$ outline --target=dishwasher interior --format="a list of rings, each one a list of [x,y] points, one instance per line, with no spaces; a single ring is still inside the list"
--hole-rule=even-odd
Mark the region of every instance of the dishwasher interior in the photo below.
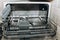
[[[48,19],[49,9],[49,5],[47,4],[38,4],[34,3],[36,4],[30,4],[32,3],[28,4],[20,3],[22,4],[7,4],[5,9],[4,9],[2,18],[3,20],[3,28],[4,26],[3,30],[4,28],[3,33],[5,38],[8,39],[22,39],[26,40],[24,39],[28,38],[31,40],[33,40],[29,38],[36,38],[37,38],[45,36],[52,36],[52,37],[56,35],[56,29],[57,29],[55,25],[51,23],[48,23]],[[35,40],[36,39],[34,39],[34,40]]]

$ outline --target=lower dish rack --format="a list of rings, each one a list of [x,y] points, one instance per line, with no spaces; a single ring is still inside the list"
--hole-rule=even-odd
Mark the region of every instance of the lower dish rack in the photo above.
[[[23,30],[19,30],[19,28],[15,28],[17,29],[13,28],[5,31],[4,36],[6,38],[31,38],[43,36],[54,36],[56,34],[55,30],[53,30],[49,24],[48,26],[46,25],[39,27],[29,27],[29,29]],[[13,29],[13,30],[12,31],[12,29]]]

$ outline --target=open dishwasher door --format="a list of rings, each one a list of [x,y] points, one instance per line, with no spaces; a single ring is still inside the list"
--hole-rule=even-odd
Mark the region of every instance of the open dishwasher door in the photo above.
[[[48,3],[40,3],[39,1],[38,3],[36,2],[34,3],[34,2],[27,2],[27,3],[25,2],[23,3],[22,1],[21,3],[9,3],[6,5],[6,7],[3,13],[2,19],[3,19],[3,25],[4,25],[4,37],[8,39],[13,39],[14,38],[14,39],[26,39],[26,38],[29,38],[30,39],[30,38],[37,38],[37,37],[42,37],[42,36],[54,36],[56,34],[56,26],[54,24],[53,27],[52,26],[51,23],[48,23],[49,5]],[[53,28],[53,27],[55,27]],[[32,39],[31,40],[32,40]]]

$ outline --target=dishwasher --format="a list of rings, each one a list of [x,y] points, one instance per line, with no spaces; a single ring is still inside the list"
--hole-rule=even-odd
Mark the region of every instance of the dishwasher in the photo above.
[[[40,36],[42,39],[42,37],[49,36],[54,37],[56,35],[56,31],[57,29],[56,25],[55,25],[51,22],[49,22],[48,18],[49,20],[49,10],[50,12],[49,8],[49,6],[50,8],[49,3],[44,2],[46,3],[40,2],[36,3],[38,2],[11,2],[13,3],[8,3],[6,4],[4,9],[3,12],[2,16],[3,24],[3,35],[6,40],[9,40],[7,39],[11,40],[39,40]],[[39,39],[37,39],[37,38],[38,38]]]

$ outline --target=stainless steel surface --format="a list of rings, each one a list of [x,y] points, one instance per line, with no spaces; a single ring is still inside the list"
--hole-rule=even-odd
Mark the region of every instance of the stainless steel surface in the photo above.
[[[48,21],[47,21],[48,20],[48,5],[47,4],[29,4],[29,5],[28,4],[11,4],[11,5],[9,4],[7,4],[11,6],[11,10],[9,15],[7,15],[8,17],[5,18],[7,20],[2,22],[4,22],[4,37],[8,39],[18,38],[17,39],[25,38],[26,39],[26,38],[29,38],[30,39],[30,38],[35,38],[35,37],[42,37],[42,36],[55,36],[56,35],[56,30],[54,28],[52,28],[52,25],[51,25],[52,23],[51,24],[50,23],[47,23]],[[55,25],[53,25],[53,27],[55,27]],[[24,8],[24,7],[26,7]],[[29,5],[30,5],[30,6]],[[8,25],[7,25],[8,24]]]
[[[53,10],[52,10],[52,15],[56,16],[52,18],[54,21],[57,22],[59,25],[56,26],[58,27],[58,32],[57,33],[59,34],[57,36],[58,36],[58,40],[60,40],[60,36],[59,35],[60,35],[60,27],[58,27],[60,25],[60,22],[59,22],[60,20],[59,19],[60,17],[58,18],[58,16],[60,16],[59,14],[60,14],[60,11],[59,10],[56,10],[57,8],[55,6],[58,6],[56,5],[58,2],[56,2],[57,0],[54,0],[54,2],[52,2],[53,5],[52,6],[54,6],[53,8],[52,8]],[[20,0],[7,0],[11,2],[12,1],[13,2],[15,1],[15,2],[19,2]],[[54,39],[56,40],[57,37],[53,39],[53,38],[49,38],[45,40],[54,40]],[[0,7],[1,10],[0,11],[2,11],[3,8],[2,7],[4,7],[2,5]],[[37,39],[37,40],[42,40],[43,38],[42,39]],[[5,2],[6,0],[1,0]],[[58,15],[56,15],[56,13],[58,13]],[[6,40],[4,38],[2,40]],[[14,39],[14,40],[18,40],[18,39]],[[55,19],[58,19],[58,20],[55,20]],[[0,4],[4,2],[2,2]],[[53,3],[56,3],[56,4]],[[58,0],[58,1],[60,1]],[[57,11],[55,12],[55,11]],[[1,17],[0,18],[1,19]],[[25,1],[24,1],[25,2]],[[60,2],[59,2],[60,3]],[[55,6],[54,6],[55,5]],[[54,7],[55,7],[55,8]],[[59,8],[58,8],[59,9]],[[55,15],[54,14],[55,14]],[[56,17],[57,17],[57,18]],[[2,20],[1,20],[2,21]],[[12,39],[11,40],[12,40]]]

